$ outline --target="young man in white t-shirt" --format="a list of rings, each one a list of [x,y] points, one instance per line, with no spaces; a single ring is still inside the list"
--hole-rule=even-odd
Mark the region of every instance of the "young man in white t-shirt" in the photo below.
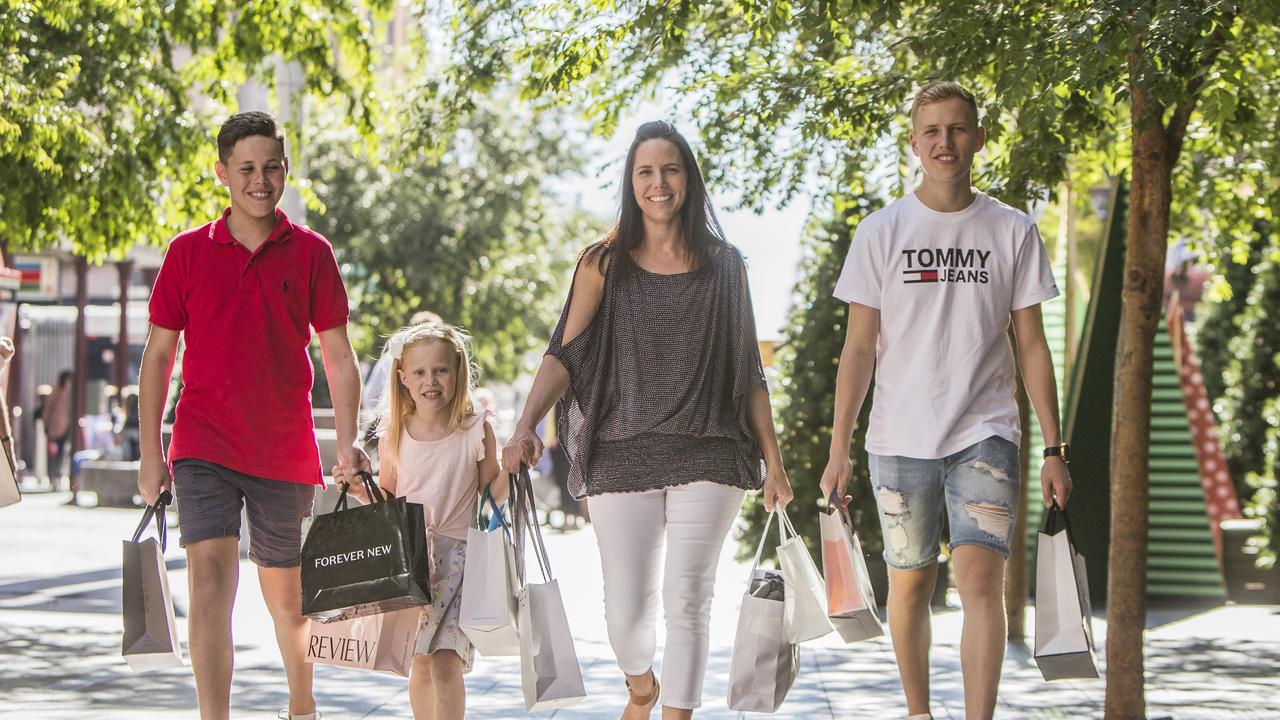
[[[910,145],[923,166],[923,180],[915,192],[866,217],[857,229],[834,296],[850,303],[847,335],[839,365],[830,458],[821,482],[824,497],[843,496],[853,470],[847,450],[874,369],[876,386],[866,445],[890,572],[888,617],[911,720],[930,719],[928,661],[931,633],[929,613],[944,513],[950,529],[950,549],[964,613],[961,653],[967,719],[992,718],[1006,641],[1003,574],[1018,510],[1020,428],[1013,354],[1006,332],[1012,317],[1024,383],[1048,448],[1040,476],[1044,502],[1065,506],[1071,488],[1066,446],[1061,440],[1055,377],[1038,304],[1059,295],[1042,241],[1030,217],[970,187],[973,155],[985,144],[974,97],[955,82],[937,82],[922,89],[913,101]]]

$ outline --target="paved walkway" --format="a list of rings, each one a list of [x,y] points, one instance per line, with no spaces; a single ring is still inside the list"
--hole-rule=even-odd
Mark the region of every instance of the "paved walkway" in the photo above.
[[[130,535],[139,517],[138,511],[62,506],[63,495],[29,494],[20,505],[0,509],[0,719],[30,720],[194,718],[194,683],[187,669],[135,675],[119,657],[120,540]],[[1195,720],[1280,718],[1280,608],[1224,607],[1205,611],[1155,611],[1147,637],[1149,717]],[[901,718],[905,715],[889,642],[883,639],[844,648],[834,634],[802,647],[802,673],[777,718]],[[576,707],[535,716],[567,719],[616,719],[625,694],[606,639],[601,610],[600,571],[591,531],[546,534],[575,635],[589,697]],[[235,619],[237,665],[233,695],[234,718],[272,718],[287,699],[269,619],[259,594],[253,565],[244,561]],[[997,718],[1101,718],[1102,680],[1043,682],[1024,648],[1009,647]],[[317,666],[317,695],[327,718],[411,718],[404,680],[340,667]],[[745,571],[728,546],[722,556],[712,623],[712,651],[700,718],[742,718],[725,707],[730,648]],[[517,660],[480,658],[467,678],[469,718],[523,718]],[[963,720],[963,706],[958,653],[959,613],[952,609],[935,615],[934,717]],[[170,577],[180,615],[187,604],[185,563],[175,541],[168,554]],[[1105,637],[1105,623],[1095,621],[1098,637]],[[186,637],[186,618],[179,617],[180,635]]]

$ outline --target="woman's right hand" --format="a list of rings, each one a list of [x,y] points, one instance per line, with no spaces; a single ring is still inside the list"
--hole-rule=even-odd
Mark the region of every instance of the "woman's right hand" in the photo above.
[[[824,499],[832,498],[833,492],[837,494],[843,506],[847,507],[852,500],[851,496],[845,494],[848,484],[852,477],[853,465],[850,458],[846,456],[832,456],[824,470],[820,483],[820,488]]]
[[[521,465],[534,466],[539,461],[544,450],[543,442],[531,428],[517,426],[513,434],[504,447],[502,453],[502,469],[508,474],[515,474],[519,473]]]

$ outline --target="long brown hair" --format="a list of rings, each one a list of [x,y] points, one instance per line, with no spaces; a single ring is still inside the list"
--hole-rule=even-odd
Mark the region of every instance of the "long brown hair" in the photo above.
[[[631,253],[644,239],[643,214],[635,198],[633,176],[638,148],[645,141],[659,139],[669,141],[677,148],[686,174],[686,198],[679,211],[682,238],[694,269],[699,270],[708,266],[712,257],[726,242],[725,235],[719,223],[707,192],[704,180],[689,143],[668,121],[651,121],[640,125],[627,154],[621,191],[619,217],[616,225],[603,239],[589,250],[602,249],[598,254],[602,271],[607,257],[613,256],[612,262],[620,263],[619,272],[629,272],[634,264]]]

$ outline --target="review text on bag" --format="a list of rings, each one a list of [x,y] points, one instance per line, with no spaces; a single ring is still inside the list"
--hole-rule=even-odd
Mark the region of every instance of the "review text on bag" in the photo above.
[[[368,548],[354,550],[349,552],[317,557],[314,562],[316,568],[325,567],[361,560],[367,558],[377,557],[390,554],[392,550],[392,545],[381,545]]]
[[[339,660],[350,663],[368,664],[372,662],[378,641],[369,641],[343,637],[334,637],[311,635],[307,654],[308,658],[333,660]]]

